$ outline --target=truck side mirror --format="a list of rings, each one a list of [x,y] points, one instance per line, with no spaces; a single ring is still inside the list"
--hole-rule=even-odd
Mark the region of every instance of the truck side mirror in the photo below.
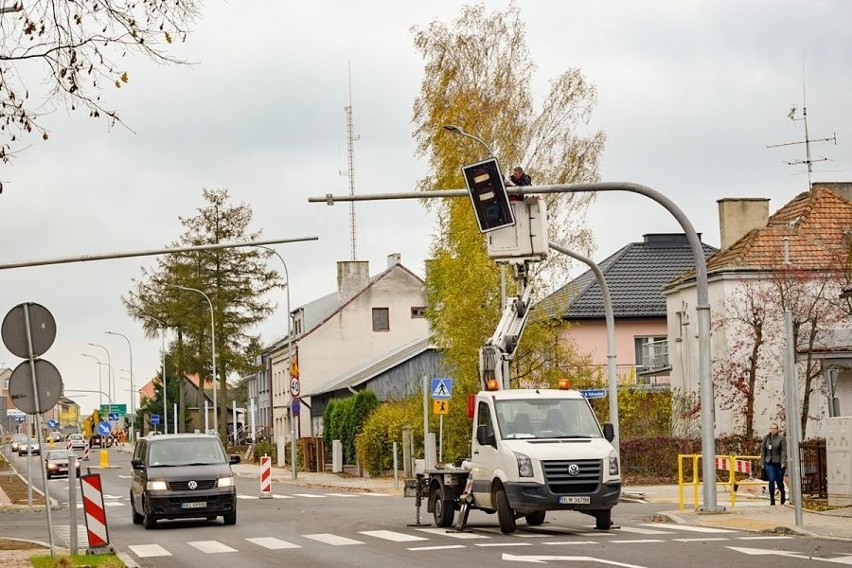
[[[481,445],[488,445],[496,447],[496,441],[495,436],[492,430],[489,426],[485,424],[477,425],[476,436],[477,442]]]
[[[603,428],[604,436],[607,441],[612,442],[614,438],[614,427],[612,423],[604,423]]]

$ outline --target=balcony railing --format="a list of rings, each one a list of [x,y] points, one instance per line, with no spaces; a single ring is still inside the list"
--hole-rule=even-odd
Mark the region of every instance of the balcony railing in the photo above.
[[[664,374],[669,375],[671,367],[668,350],[668,340],[663,340],[647,343],[642,345],[641,364],[637,370],[639,376],[645,377]]]

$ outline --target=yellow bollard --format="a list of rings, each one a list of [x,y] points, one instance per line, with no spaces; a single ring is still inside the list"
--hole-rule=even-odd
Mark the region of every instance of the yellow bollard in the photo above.
[[[103,468],[109,468],[108,451],[105,449],[101,449],[100,452],[100,467]]]

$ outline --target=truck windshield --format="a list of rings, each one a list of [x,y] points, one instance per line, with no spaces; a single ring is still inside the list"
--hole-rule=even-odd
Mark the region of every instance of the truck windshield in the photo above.
[[[598,422],[585,399],[536,400],[505,400],[496,402],[497,419],[502,438],[507,439],[586,438],[599,438],[603,436]]]

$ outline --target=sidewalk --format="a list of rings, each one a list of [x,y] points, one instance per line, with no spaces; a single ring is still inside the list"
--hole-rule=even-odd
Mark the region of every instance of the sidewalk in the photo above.
[[[673,508],[659,513],[674,523],[759,532],[787,533],[842,540],[852,542],[852,507],[848,507],[821,512],[816,512],[803,509],[801,526],[796,526],[794,508],[789,502],[783,506],[771,506],[766,497],[745,492],[737,493],[734,507],[730,505],[730,494],[725,488],[717,490],[717,507],[720,512],[708,513],[695,510],[693,506],[693,486],[686,486],[683,491],[684,509],[679,509],[680,499],[678,485],[656,485],[652,486],[625,486],[622,491],[622,502],[642,502],[672,504]],[[404,481],[400,476],[396,487],[393,478],[357,477],[330,473],[298,472],[295,480],[290,470],[272,466],[272,482],[346,491],[377,492],[402,496]],[[242,477],[259,479],[260,466],[252,463],[242,463],[231,466],[235,474]],[[699,487],[699,503],[703,495]]]

